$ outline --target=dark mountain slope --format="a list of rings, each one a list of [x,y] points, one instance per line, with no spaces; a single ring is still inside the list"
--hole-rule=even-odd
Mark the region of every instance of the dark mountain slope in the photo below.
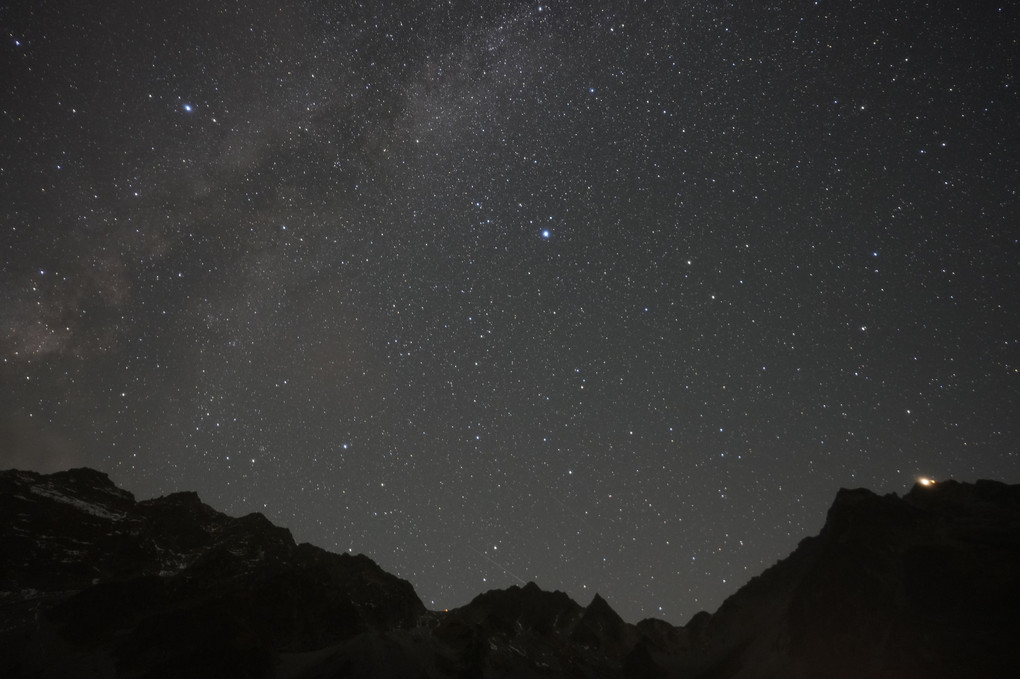
[[[464,607],[443,613],[426,611],[408,583],[388,574],[365,556],[336,555],[306,544],[296,545],[288,532],[256,514],[234,519],[209,508],[190,492],[139,502],[97,471],[83,469],[47,475],[15,471],[0,472],[0,677],[271,677],[317,679],[348,677],[669,677],[685,678],[828,677],[1020,677],[1020,487],[985,481],[917,486],[904,497],[876,495],[866,490],[839,491],[819,536],[805,539],[795,551],[730,597],[715,614],[700,613],[684,628],[653,619],[627,625],[598,594],[586,608],[559,592],[544,592],[534,584],[483,593]]]
[[[414,626],[425,610],[409,583],[386,573],[365,556],[335,555],[307,544],[296,545],[288,531],[274,526],[259,513],[232,519],[202,504],[194,493],[180,493],[142,503],[115,487],[105,475],[91,470],[76,470],[45,476],[24,472],[0,472],[0,665],[9,671],[2,676],[29,676],[39,668],[44,676],[60,676],[56,666],[72,667],[71,676],[274,676],[273,654],[278,651],[308,651],[373,630],[398,630]]]
[[[796,551],[730,597],[693,637],[695,646],[685,666],[703,677],[1012,677],[1020,667],[1020,519],[1020,487],[984,481],[972,485],[949,481],[931,486],[917,485],[902,499],[893,495],[880,497],[866,490],[839,491],[820,536],[804,539]]]

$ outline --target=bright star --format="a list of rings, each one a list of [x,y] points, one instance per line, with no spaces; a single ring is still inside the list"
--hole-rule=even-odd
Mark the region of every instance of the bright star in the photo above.
[[[184,103],[183,108],[185,112],[189,113],[193,111],[193,107],[189,104],[185,104]]]
[[[551,234],[550,230],[546,229],[541,232],[541,234],[542,238],[546,239],[550,238]]]

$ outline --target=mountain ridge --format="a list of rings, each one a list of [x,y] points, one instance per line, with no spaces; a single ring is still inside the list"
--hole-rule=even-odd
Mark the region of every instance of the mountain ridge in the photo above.
[[[0,472],[0,666],[9,676],[154,677],[185,676],[313,678],[410,676],[431,677],[708,677],[1011,676],[1020,668],[1020,656],[1012,641],[1020,631],[1020,487],[989,481],[916,485],[903,498],[859,489],[838,491],[821,531],[730,596],[715,613],[700,612],[682,627],[653,618],[627,624],[598,593],[585,607],[561,592],[546,592],[533,583],[482,592],[464,606],[444,612],[427,610],[409,583],[386,572],[365,555],[335,554],[295,539],[258,512],[235,518],[213,510],[191,491],[140,501],[99,471],[84,468],[47,475],[13,470]]]

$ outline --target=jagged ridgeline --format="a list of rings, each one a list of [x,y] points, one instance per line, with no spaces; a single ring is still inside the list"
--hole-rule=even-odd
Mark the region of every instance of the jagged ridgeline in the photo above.
[[[464,607],[446,612],[427,611],[408,582],[384,572],[367,557],[333,553],[302,543],[258,513],[234,519],[205,506],[193,492],[139,502],[97,470],[79,469],[47,475],[18,471],[0,472],[0,677],[276,677],[289,678],[380,677],[1014,677],[1020,669],[1020,487],[987,481],[916,486],[904,497],[876,495],[866,490],[839,491],[821,533],[731,596],[715,614],[699,613],[683,628],[652,619],[629,625],[598,595],[585,607],[560,592],[544,592],[534,584],[483,593]]]

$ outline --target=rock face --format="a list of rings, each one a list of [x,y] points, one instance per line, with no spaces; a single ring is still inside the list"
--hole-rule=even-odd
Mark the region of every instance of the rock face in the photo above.
[[[681,667],[697,677],[1020,677],[1020,499],[1020,487],[982,480],[973,485],[949,481],[929,486],[916,485],[903,499],[893,495],[880,497],[866,490],[840,490],[819,536],[807,539],[791,554],[730,597],[692,636],[694,646]]]
[[[531,584],[483,593],[465,606],[445,613],[426,611],[408,583],[384,572],[367,557],[332,554],[307,544],[295,545],[290,533],[257,514],[235,519],[212,510],[190,492],[139,502],[98,471],[80,469],[45,476],[21,471],[0,472],[0,677],[264,677],[333,679],[339,677],[671,677],[683,678],[832,677],[1020,677],[1020,486],[947,482],[914,489],[904,497],[876,495],[866,490],[839,491],[822,531],[728,599],[715,614],[698,613],[685,628],[652,619],[629,625],[598,594],[585,608],[559,592],[546,592]]]
[[[14,471],[0,472],[0,676],[23,676],[274,677],[277,653],[310,651],[369,631],[406,629],[414,626],[426,611],[409,583],[386,573],[365,556],[335,555],[307,544],[296,545],[288,530],[274,526],[259,513],[232,519],[201,503],[194,493],[180,493],[140,503],[97,471],[81,469],[46,476]]]

